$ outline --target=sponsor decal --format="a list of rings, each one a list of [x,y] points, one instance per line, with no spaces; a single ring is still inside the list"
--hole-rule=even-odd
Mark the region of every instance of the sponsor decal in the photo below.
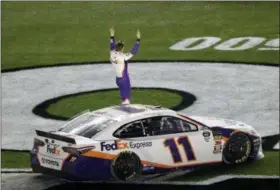
[[[70,162],[74,162],[77,158],[78,157],[71,157]]]
[[[243,37],[231,38],[226,40],[222,42],[221,38],[217,37],[195,37],[193,38],[187,38],[169,47],[170,50],[181,51],[190,51],[201,50],[214,47],[213,48],[216,50],[221,51],[235,51],[246,50],[254,48],[264,43],[263,45],[256,49],[259,51],[272,51],[270,50],[278,51],[279,49],[279,42],[280,38],[271,39],[267,40],[266,38],[260,37]]]
[[[151,147],[152,146],[152,142],[142,142],[136,143],[130,142],[129,145],[130,143],[130,148],[135,149],[133,148],[139,149],[140,148]]]
[[[155,170],[155,167],[152,165],[148,164],[144,164],[143,167],[143,171],[150,172]]]
[[[45,141],[47,144],[46,151],[46,152],[50,154],[59,156],[60,155],[60,151],[58,147],[60,146],[58,145],[53,143],[56,141],[52,140],[52,143],[48,143],[49,142],[47,138]]]
[[[223,152],[222,151],[222,147],[223,149],[222,145],[222,141],[220,140],[216,140],[215,142],[214,140],[214,145],[213,152],[214,154],[219,153]]]
[[[203,131],[203,136],[205,137],[209,137],[210,136],[210,132],[209,131],[205,131],[204,133]]]
[[[110,143],[104,142],[106,141],[101,142],[101,151],[120,150],[123,149],[129,149],[129,148],[133,149],[137,149],[141,148],[150,147],[152,146],[152,142],[121,142],[120,140],[116,140],[116,141],[113,142],[115,143]]]
[[[237,122],[233,120],[229,120],[227,119],[225,120],[224,121],[224,122],[230,125],[236,125],[237,123]]]
[[[203,131],[203,136],[205,141],[208,142],[209,142],[211,133],[209,131],[205,131],[204,133]]]
[[[108,144],[104,141],[105,142],[101,142],[101,151],[107,150],[105,151],[116,150],[129,148],[128,142],[120,142],[119,140],[115,140],[117,141],[114,141],[114,143],[108,143]]]
[[[59,167],[59,162],[55,161],[45,158],[41,158],[42,163],[49,165],[55,166]]]

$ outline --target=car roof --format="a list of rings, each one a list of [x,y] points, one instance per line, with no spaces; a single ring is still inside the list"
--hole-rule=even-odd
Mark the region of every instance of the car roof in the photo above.
[[[156,114],[158,113],[162,115],[165,114],[172,114],[172,115],[177,112],[174,111],[160,106],[147,105],[139,104],[130,104],[126,105],[117,105],[100,109],[92,111],[91,113],[97,115],[101,115],[109,118],[114,120],[121,121],[128,118],[138,116],[140,115],[144,117],[152,114]]]

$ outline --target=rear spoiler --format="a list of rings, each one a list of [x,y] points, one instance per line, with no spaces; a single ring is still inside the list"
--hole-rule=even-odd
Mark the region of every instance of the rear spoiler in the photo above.
[[[37,135],[43,137],[54,139],[69,143],[76,144],[76,142],[74,138],[67,137],[65,136],[55,134],[48,132],[37,130],[35,130]]]

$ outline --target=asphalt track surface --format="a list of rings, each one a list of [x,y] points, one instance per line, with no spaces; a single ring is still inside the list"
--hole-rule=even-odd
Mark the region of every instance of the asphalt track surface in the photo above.
[[[262,136],[279,134],[279,67],[244,65],[240,64],[174,63],[134,63],[129,65],[130,74],[133,87],[158,87],[182,90],[193,94],[198,98],[192,106],[180,111],[189,115],[213,116],[232,119],[242,121],[253,126],[260,132]],[[43,68],[4,73],[2,73],[2,127],[2,148],[24,150],[31,148],[35,129],[50,130],[56,129],[65,122],[43,118],[32,114],[32,109],[37,105],[46,100],[60,96],[79,92],[109,88],[115,88],[114,72],[109,64],[100,64],[98,65],[85,65]],[[53,185],[66,182],[51,177],[43,176],[39,174],[2,174],[2,189],[6,190],[17,189],[27,190],[40,189],[45,189]]]

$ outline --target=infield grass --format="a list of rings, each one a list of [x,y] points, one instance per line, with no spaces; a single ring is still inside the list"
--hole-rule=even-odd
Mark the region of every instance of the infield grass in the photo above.
[[[5,151],[1,150],[1,168],[30,168],[31,166],[31,160],[30,154],[29,152],[13,151]]]
[[[100,92],[96,92],[82,95],[73,97],[69,97],[61,100],[51,105],[47,108],[47,112],[57,116],[60,116],[69,118],[83,111],[88,109],[95,110],[106,107],[120,104],[121,100],[120,99],[119,90],[112,90],[110,91]],[[139,104],[154,105],[160,105],[163,107],[170,108],[177,105],[182,101],[182,97],[179,95],[174,93],[161,90],[147,89],[133,89],[131,92],[131,96],[133,97],[132,101]],[[148,98],[142,98],[144,97],[150,97]]]
[[[199,60],[252,62],[279,63],[279,51],[257,51],[257,47],[244,51],[218,51],[211,48],[198,51],[174,51],[167,49],[172,45],[188,37],[215,36],[224,40],[235,37],[254,36],[264,37],[270,39],[279,37],[279,2],[217,2],[212,2],[87,2],[2,2],[2,69],[14,68],[30,66],[89,61],[108,61],[109,39],[109,28],[113,26],[116,31],[116,38],[124,40],[127,52],[134,45],[136,29],[140,29],[142,37],[139,53],[132,59],[137,60]]]

